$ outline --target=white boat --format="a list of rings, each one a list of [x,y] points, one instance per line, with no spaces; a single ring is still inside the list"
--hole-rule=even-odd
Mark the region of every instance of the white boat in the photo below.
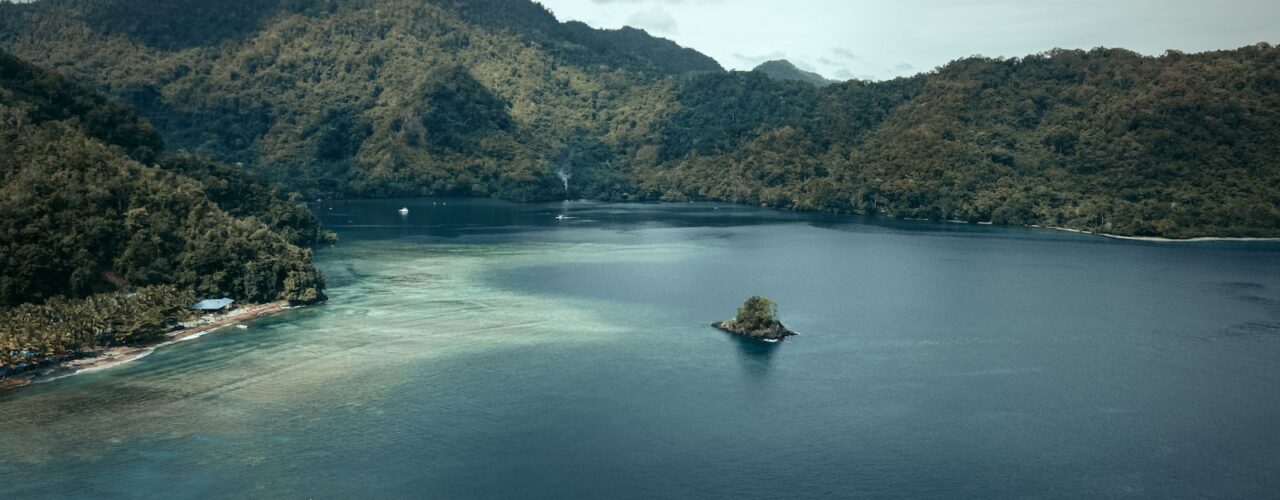
[[[400,214],[404,215],[409,213],[409,211],[406,206],[406,208],[401,208],[399,211]]]
[[[555,219],[560,220],[564,220],[576,218],[562,214],[555,216]]]

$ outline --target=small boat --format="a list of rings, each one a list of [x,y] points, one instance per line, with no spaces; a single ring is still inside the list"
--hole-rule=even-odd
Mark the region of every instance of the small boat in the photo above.
[[[401,208],[399,211],[400,214],[405,215],[409,213],[409,211],[406,206],[406,208]]]
[[[560,220],[574,219],[575,217],[568,216],[563,214],[562,214],[555,216],[555,219]]]

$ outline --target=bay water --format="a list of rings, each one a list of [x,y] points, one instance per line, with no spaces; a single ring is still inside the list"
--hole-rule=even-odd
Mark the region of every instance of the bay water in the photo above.
[[[875,219],[714,204],[511,203],[472,199],[332,201],[312,206],[341,242],[317,250],[317,262],[328,278],[330,302],[248,322],[162,349],[126,365],[0,393],[0,497],[568,498],[1095,497],[1270,497],[1280,490],[1280,246],[1271,242],[1142,243],[1045,230]],[[774,345],[746,341],[712,329],[752,294],[777,301],[783,323],[801,334]]]

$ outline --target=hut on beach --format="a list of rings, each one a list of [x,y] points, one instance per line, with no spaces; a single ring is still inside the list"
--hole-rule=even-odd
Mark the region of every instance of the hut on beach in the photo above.
[[[189,307],[190,310],[204,312],[204,313],[223,312],[229,310],[234,301],[233,299],[227,298],[222,298],[220,299],[205,299]]]

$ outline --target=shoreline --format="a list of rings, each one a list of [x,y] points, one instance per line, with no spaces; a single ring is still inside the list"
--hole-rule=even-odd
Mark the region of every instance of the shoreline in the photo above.
[[[1185,242],[1280,242],[1280,237],[1228,237],[1198,236],[1186,238],[1172,238],[1149,236],[1129,236],[1037,224],[995,224],[991,221],[981,221],[971,222],[966,220],[950,219],[934,221],[927,218],[895,217],[886,213],[875,214],[829,209],[801,209],[709,199],[678,201],[668,201],[644,199],[632,200],[605,200],[586,198],[534,201],[518,201],[490,196],[397,196],[393,197],[351,198],[329,198],[319,202],[304,202],[309,208],[314,204],[360,201],[416,200],[423,199],[456,200],[487,200],[504,202],[520,205],[529,205],[562,202],[586,202],[606,204],[651,204],[658,205],[691,203],[720,204],[752,208],[764,208],[781,211],[850,215],[875,218],[882,217],[894,220],[906,221],[1019,228],[1033,228],[1078,233],[1123,240],[1172,243]]]
[[[1171,238],[1148,236],[1127,236],[1054,226],[1030,225],[1029,227],[1097,236],[1121,240],[1166,243],[1224,242],[1280,242],[1280,238],[1250,237],[1211,237],[1207,236],[1184,238]]]
[[[270,303],[254,305],[233,310],[222,316],[208,322],[164,333],[156,339],[146,343],[97,349],[81,353],[75,358],[57,362],[0,380],[0,392],[14,389],[38,382],[46,382],[81,373],[104,370],[143,358],[161,347],[195,339],[220,328],[238,323],[242,321],[274,314],[290,308],[288,301],[279,301]]]

